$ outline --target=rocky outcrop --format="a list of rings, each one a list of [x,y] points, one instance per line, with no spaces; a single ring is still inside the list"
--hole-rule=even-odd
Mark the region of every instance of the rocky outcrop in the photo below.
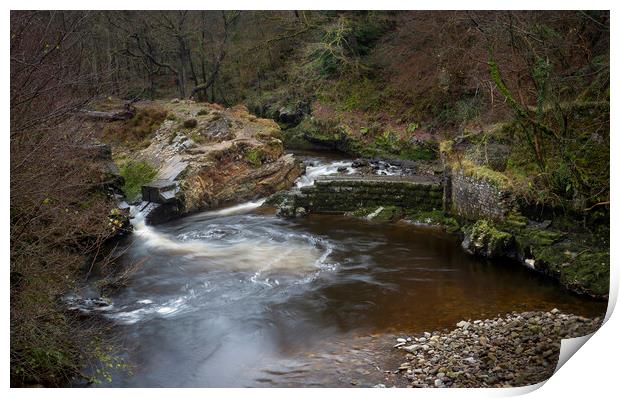
[[[156,132],[149,146],[137,154],[139,158],[159,170],[155,179],[142,187],[143,200],[162,204],[148,217],[152,222],[199,210],[270,195],[277,191],[291,187],[296,178],[302,173],[302,166],[293,156],[284,154],[278,126],[275,122],[250,115],[245,107],[240,106],[228,109],[212,104],[202,104],[191,101],[180,101],[161,104],[168,112],[167,119]]]
[[[263,93],[263,95],[249,99],[245,102],[252,113],[267,118],[272,119],[279,123],[284,128],[290,128],[297,125],[311,112],[310,105],[307,101],[294,100],[285,93]]]
[[[294,108],[290,106],[280,107],[277,112],[277,116],[276,120],[288,126],[294,126],[300,123],[304,116],[304,111],[299,107]]]

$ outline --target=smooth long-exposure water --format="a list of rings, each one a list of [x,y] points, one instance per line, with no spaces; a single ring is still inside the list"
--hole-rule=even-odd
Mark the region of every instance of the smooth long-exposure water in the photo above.
[[[342,216],[312,215],[306,218],[285,220],[260,207],[261,200],[225,209],[198,213],[163,225],[145,226],[138,215],[135,221],[136,231],[124,260],[127,264],[140,263],[140,268],[132,275],[128,285],[112,297],[113,305],[104,314],[117,325],[116,330],[127,350],[126,359],[133,367],[132,373],[114,373],[112,382],[101,386],[170,387],[274,386],[348,386],[360,380],[360,385],[382,382],[383,370],[389,365],[393,333],[435,330],[453,327],[460,319],[479,319],[513,311],[558,309],[582,315],[597,316],[604,314],[605,305],[568,294],[549,280],[514,264],[489,263],[465,254],[456,238],[434,229],[409,225],[405,223],[383,224]],[[299,180],[298,185],[311,184],[314,177],[350,166],[350,162],[311,159],[307,174]]]

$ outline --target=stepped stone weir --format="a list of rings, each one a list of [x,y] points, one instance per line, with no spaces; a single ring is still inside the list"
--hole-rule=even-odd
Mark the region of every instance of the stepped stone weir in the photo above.
[[[374,206],[394,206],[412,209],[425,210],[442,209],[443,188],[440,182],[431,177],[421,176],[325,176],[316,179],[314,185],[303,187],[299,190],[288,193],[282,200],[282,204],[293,209],[303,208],[307,211],[318,213],[342,213],[356,210],[360,208]]]

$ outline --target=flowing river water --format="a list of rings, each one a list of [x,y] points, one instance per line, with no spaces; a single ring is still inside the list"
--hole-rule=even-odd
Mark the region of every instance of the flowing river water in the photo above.
[[[391,372],[403,359],[391,349],[395,335],[451,328],[461,319],[482,319],[513,311],[558,309],[585,316],[601,316],[605,310],[604,304],[569,294],[554,283],[513,263],[489,263],[462,252],[457,238],[437,230],[403,223],[383,224],[345,216],[315,215],[298,219],[282,219],[261,207],[262,199],[229,208],[194,214],[162,225],[146,226],[139,213],[134,220],[135,230],[123,261],[127,264],[141,264],[126,286],[116,293],[104,315],[115,323],[115,331],[126,350],[125,360],[133,366],[132,373],[114,372],[112,381],[99,386],[135,387],[364,386],[390,382]],[[298,180],[298,186],[311,184],[316,176],[338,172],[354,173],[349,160],[306,157],[308,172]]]

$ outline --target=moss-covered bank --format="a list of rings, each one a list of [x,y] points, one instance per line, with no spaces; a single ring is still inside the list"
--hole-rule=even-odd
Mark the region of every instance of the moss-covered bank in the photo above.
[[[533,221],[519,215],[512,215],[504,222],[498,223],[488,220],[469,221],[439,209],[427,211],[423,210],[385,205],[364,207],[346,214],[384,222],[403,220],[416,225],[427,225],[440,227],[447,232],[460,235],[463,239],[463,248],[469,253],[498,261],[505,260],[516,260],[525,266],[555,279],[568,290],[596,298],[604,299],[608,297],[610,264],[609,237],[601,234],[593,235],[584,231],[562,229]]]
[[[433,140],[423,141],[409,138],[397,131],[388,128],[381,130],[369,127],[363,127],[356,132],[349,124],[333,119],[323,119],[307,116],[296,126],[283,131],[283,140],[286,148],[300,150],[315,150],[326,149],[337,150],[354,157],[412,160],[434,160],[438,158],[439,150],[438,144]]]
[[[463,236],[463,247],[472,254],[496,259],[513,258],[528,267],[557,279],[567,289],[594,297],[607,297],[609,287],[609,145],[608,128],[609,108],[607,102],[562,104],[559,108],[543,110],[538,123],[545,123],[551,133],[539,143],[544,149],[544,168],[526,145],[528,124],[519,119],[470,131],[435,146],[431,141],[408,141],[386,128],[354,131],[343,121],[322,117],[306,117],[299,125],[283,132],[285,144],[335,149],[357,156],[414,159],[420,164],[434,158],[435,150],[439,153],[444,171],[443,198],[434,193],[427,207],[395,202],[392,197],[382,198],[379,192],[371,200],[360,201],[340,182],[330,189],[313,189],[312,193],[320,204],[318,211],[345,211],[352,215],[383,221],[407,220],[412,223],[437,225]],[[557,115],[562,116],[562,130],[558,126]]]

